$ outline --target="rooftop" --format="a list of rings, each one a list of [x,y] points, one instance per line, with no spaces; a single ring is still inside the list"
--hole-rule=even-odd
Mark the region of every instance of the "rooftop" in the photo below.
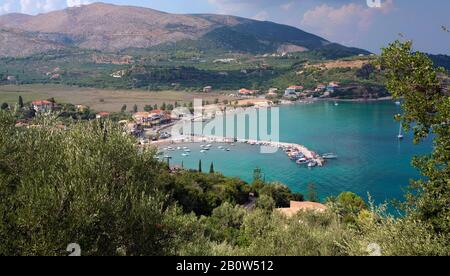
[[[320,203],[312,202],[301,202],[291,201],[290,203],[290,207],[288,208],[278,208],[277,210],[279,211],[288,217],[291,217],[301,211],[312,211],[321,213],[326,211],[328,207]]]

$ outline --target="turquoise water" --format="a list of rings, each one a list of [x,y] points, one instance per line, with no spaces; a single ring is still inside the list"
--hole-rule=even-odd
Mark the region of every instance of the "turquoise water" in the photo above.
[[[365,103],[343,102],[336,106],[331,102],[318,102],[311,104],[288,105],[280,107],[280,141],[302,144],[319,153],[333,152],[338,154],[339,159],[328,162],[325,167],[309,169],[305,167],[300,167],[293,162],[281,151],[274,154],[261,154],[258,146],[238,144],[228,152],[218,149],[219,144],[214,144],[212,150],[206,153],[200,153],[200,144],[188,145],[192,151],[189,157],[181,157],[181,150],[168,153],[173,157],[172,164],[183,164],[187,168],[197,169],[200,158],[203,163],[203,171],[209,171],[210,162],[214,162],[215,169],[225,175],[238,177],[251,182],[255,166],[261,168],[267,181],[280,181],[295,191],[305,193],[309,182],[314,182],[322,199],[331,195],[336,195],[343,191],[352,191],[366,198],[369,192],[377,203],[390,199],[401,199],[410,179],[419,177],[418,172],[411,165],[411,159],[416,155],[426,154],[431,151],[431,140],[419,145],[412,144],[412,134],[406,134],[403,142],[397,139],[399,124],[392,118],[402,110],[390,101]]]

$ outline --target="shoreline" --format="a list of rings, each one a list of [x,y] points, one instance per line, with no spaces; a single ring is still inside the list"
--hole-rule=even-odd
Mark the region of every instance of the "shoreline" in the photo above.
[[[257,145],[263,147],[268,147],[280,150],[280,149],[291,159],[300,154],[306,159],[308,164],[313,162],[316,166],[323,167],[326,163],[325,159],[315,152],[309,149],[305,146],[300,144],[293,143],[289,143],[277,141],[268,141],[245,139],[234,138],[214,136],[200,135],[196,136],[182,136],[175,138],[171,137],[171,138],[159,141],[154,141],[149,144],[151,146],[156,146],[158,149],[162,146],[167,146],[181,144],[206,143],[219,143],[230,144],[238,143],[247,144],[252,146]]]

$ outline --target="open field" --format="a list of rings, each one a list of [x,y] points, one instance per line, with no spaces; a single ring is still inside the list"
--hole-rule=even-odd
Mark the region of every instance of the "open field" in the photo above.
[[[130,110],[136,104],[141,111],[145,105],[153,105],[158,104],[159,107],[164,101],[167,105],[176,101],[181,104],[191,102],[196,98],[212,102],[216,99],[222,100],[230,98],[224,93],[215,92],[206,94],[200,93],[177,91],[160,91],[156,92],[152,91],[136,90],[106,90],[91,88],[85,88],[57,85],[5,85],[0,87],[0,103],[6,102],[10,104],[14,104],[18,102],[18,97],[22,96],[25,103],[37,99],[48,99],[53,97],[58,102],[86,105],[97,111],[118,112],[125,103]]]

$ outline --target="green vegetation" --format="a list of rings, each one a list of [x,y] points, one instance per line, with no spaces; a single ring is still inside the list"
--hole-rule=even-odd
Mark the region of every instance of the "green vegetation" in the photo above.
[[[412,51],[412,42],[401,43],[397,41],[384,50],[381,59],[381,64],[385,68],[388,81],[387,86],[396,98],[404,97],[403,107],[404,115],[398,115],[398,119],[403,121],[404,128],[409,129],[411,124],[414,124],[413,128],[416,144],[433,134],[434,149],[431,155],[415,158],[412,164],[420,170],[425,179],[412,182],[411,191],[408,195],[407,209],[417,220],[427,220],[436,232],[450,234],[450,95],[450,87],[448,83],[448,75],[443,68],[434,69],[432,61],[424,54]]]
[[[249,89],[266,90],[273,86],[282,89],[294,84],[300,84],[309,89],[315,88],[321,82],[337,81],[354,86],[368,88],[374,86],[383,87],[376,73],[369,78],[363,78],[356,75],[357,69],[341,68],[326,70],[305,70],[306,63],[315,63],[344,58],[347,59],[360,53],[368,54],[367,52],[331,44],[311,51],[294,53],[285,55],[264,53],[276,53],[276,50],[258,53],[218,51],[202,50],[186,42],[179,42],[170,45],[161,45],[153,48],[142,50],[132,50],[122,53],[132,55],[134,62],[130,64],[120,64],[106,63],[99,63],[94,57],[98,55],[108,57],[112,60],[117,59],[118,55],[109,55],[87,50],[79,51],[60,51],[44,55],[40,54],[22,58],[0,58],[0,84],[61,84],[71,86],[88,87],[106,89],[138,89],[155,91],[168,90],[175,90],[191,92],[195,91],[199,92],[206,86],[212,86],[214,90],[235,90],[245,87]],[[349,92],[345,97],[362,97],[357,93]],[[15,78],[14,82],[5,80],[8,75]],[[252,47],[260,47],[253,43],[243,43]],[[303,75],[296,74],[301,71],[306,71]],[[245,34],[244,30],[239,30],[239,34]],[[379,94],[368,89],[368,93]]]
[[[403,217],[393,217],[385,212],[385,206],[376,207],[352,193],[346,192],[328,200],[328,210],[322,213],[312,212],[300,212],[290,218],[273,209],[288,206],[290,200],[303,201],[303,195],[293,193],[281,183],[266,183],[260,169],[254,169],[254,181],[250,185],[239,179],[226,177],[216,172],[205,174],[198,171],[172,170],[166,163],[158,161],[156,150],[151,148],[138,148],[136,139],[123,133],[123,129],[111,121],[95,120],[88,121],[74,120],[64,128],[59,127],[63,119],[50,116],[36,116],[29,128],[15,126],[25,110],[0,110],[0,255],[67,255],[66,248],[69,243],[80,243],[83,255],[323,255],[341,256],[373,254],[372,245],[378,245],[382,255],[450,255],[449,224],[449,152],[450,134],[449,129],[450,107],[449,90],[441,81],[447,77],[442,70],[434,69],[429,59],[425,55],[411,51],[411,43],[396,42],[384,50],[381,60],[390,89],[394,95],[403,97],[405,113],[401,116],[406,126],[413,122],[416,143],[433,133],[435,149],[431,155],[415,159],[414,163],[426,178],[412,183],[413,192],[407,195]],[[310,185],[308,197],[313,199],[317,197],[314,186]]]

